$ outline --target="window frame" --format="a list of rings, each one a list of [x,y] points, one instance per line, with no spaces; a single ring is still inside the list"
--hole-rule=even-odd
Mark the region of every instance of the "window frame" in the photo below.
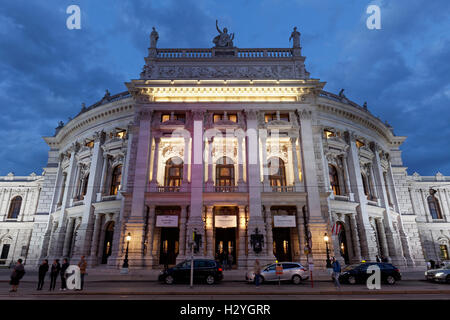
[[[11,199],[7,217],[7,219],[13,219],[17,220],[20,214],[21,209],[23,200],[21,196],[19,194]]]

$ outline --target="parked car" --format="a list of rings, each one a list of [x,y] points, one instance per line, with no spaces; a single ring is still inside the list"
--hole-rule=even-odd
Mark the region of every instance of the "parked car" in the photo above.
[[[308,273],[306,268],[302,264],[295,262],[280,262],[283,268],[283,275],[276,275],[276,263],[264,266],[261,270],[261,275],[260,282],[263,283],[264,282],[279,281],[279,279],[282,281],[291,281],[295,284],[300,284],[304,280],[308,279]],[[255,276],[254,271],[250,271],[246,273],[246,281],[250,283],[254,282]]]
[[[221,265],[214,260],[206,259],[194,259],[194,270],[193,272],[194,282],[205,282],[211,285],[217,282],[220,282],[223,278],[223,270]],[[173,267],[161,271],[158,280],[168,284],[187,282],[191,281],[190,280],[191,270],[191,260],[186,260]]]
[[[372,274],[367,272],[367,268],[372,265],[376,265],[380,268],[381,274],[381,280],[389,284],[393,284],[397,281],[401,280],[401,274],[398,268],[389,263],[364,263],[356,265],[350,265],[344,268],[343,268],[342,272],[339,277],[339,280],[344,283],[356,284],[357,283],[365,283],[370,275]]]
[[[425,278],[430,281],[450,283],[450,264],[446,264],[443,268],[427,270],[425,273]]]

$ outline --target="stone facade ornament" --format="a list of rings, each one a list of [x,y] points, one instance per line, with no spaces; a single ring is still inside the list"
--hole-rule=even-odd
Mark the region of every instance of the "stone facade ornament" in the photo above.
[[[234,37],[234,33],[228,34],[228,30],[226,27],[221,31],[218,26],[218,20],[216,20],[216,28],[219,33],[213,40],[213,42],[215,45],[215,47],[222,48],[232,48],[234,47],[233,42]]]
[[[150,48],[156,48],[157,42],[159,38],[159,35],[155,28],[156,27],[152,27],[152,31],[150,35]]]
[[[294,27],[294,28],[289,39],[289,41],[293,40],[293,48],[300,48],[300,32],[297,31],[297,27]]]

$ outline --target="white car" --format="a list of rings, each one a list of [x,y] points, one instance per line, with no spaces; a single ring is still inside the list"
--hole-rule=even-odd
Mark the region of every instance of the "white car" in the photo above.
[[[284,272],[280,275],[276,275],[276,263],[270,264],[263,267],[261,271],[260,283],[266,282],[277,281],[291,281],[295,284],[300,284],[303,280],[307,280],[309,278],[308,274],[308,270],[301,264],[296,262],[280,262],[277,264],[281,264]],[[246,282],[254,282],[255,275],[253,271],[246,272]]]

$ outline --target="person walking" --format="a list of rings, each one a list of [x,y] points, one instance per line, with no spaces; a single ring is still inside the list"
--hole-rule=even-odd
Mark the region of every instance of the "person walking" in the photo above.
[[[56,281],[61,269],[61,266],[59,262],[59,259],[55,259],[52,264],[50,270],[50,279],[51,279],[49,291],[51,291],[55,289],[56,285]]]
[[[233,269],[232,268],[233,260],[233,255],[230,253],[229,252],[227,257],[229,270]]]
[[[340,288],[339,275],[340,277],[341,268],[340,264],[333,256],[332,261],[333,275],[335,286],[336,288]]]
[[[229,269],[227,267],[228,258],[227,260],[227,252],[224,251],[222,254],[222,262],[224,270],[225,270]]]
[[[60,277],[61,275],[61,286],[60,290],[64,290],[64,292],[67,288],[66,283],[66,271],[69,266],[68,259],[66,258],[63,259],[63,263],[61,266]]]
[[[260,284],[261,268],[258,258],[257,260],[256,258],[254,268],[255,279],[255,283],[256,287],[259,287]]]
[[[84,284],[84,280],[86,273],[87,263],[85,259],[85,256],[81,256],[81,258],[78,264],[78,266],[80,269],[80,271],[81,285],[79,290],[83,290]]]
[[[45,277],[49,269],[49,266],[48,261],[46,258],[41,264],[39,267],[38,272],[38,285],[37,290],[42,290],[44,283]]]
[[[23,260],[22,259],[18,259],[16,264],[13,269],[13,271],[10,278],[10,284],[12,287],[10,291],[11,292],[17,292],[20,280],[25,275],[25,271],[24,267],[22,263]]]

